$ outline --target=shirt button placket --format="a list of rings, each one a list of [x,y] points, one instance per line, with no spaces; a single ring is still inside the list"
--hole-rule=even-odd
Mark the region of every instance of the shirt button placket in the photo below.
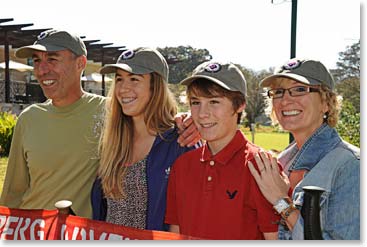
[[[207,174],[206,189],[207,191],[211,191],[213,190],[214,182],[213,184],[214,176],[213,178],[214,170],[213,170],[215,163],[215,161],[211,160],[210,162],[209,160],[209,165],[207,170]]]

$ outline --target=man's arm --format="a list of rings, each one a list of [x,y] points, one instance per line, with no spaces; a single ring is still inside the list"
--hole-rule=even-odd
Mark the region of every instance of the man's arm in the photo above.
[[[8,161],[6,174],[2,192],[0,200],[0,205],[13,208],[19,208],[23,198],[23,196],[27,189],[29,185],[29,176],[26,161],[24,157],[23,150],[23,145],[22,141],[23,137],[21,125],[21,119],[19,118],[15,128],[12,140],[10,152]]]

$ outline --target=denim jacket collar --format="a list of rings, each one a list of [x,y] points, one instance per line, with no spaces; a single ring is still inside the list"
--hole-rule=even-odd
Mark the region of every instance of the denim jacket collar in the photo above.
[[[310,170],[331,150],[342,141],[336,130],[325,123],[323,123],[312,135],[304,144],[299,151],[295,142],[293,142],[283,151],[279,157],[280,162],[284,167],[286,163],[293,161],[288,171],[295,170],[302,170],[300,169]]]

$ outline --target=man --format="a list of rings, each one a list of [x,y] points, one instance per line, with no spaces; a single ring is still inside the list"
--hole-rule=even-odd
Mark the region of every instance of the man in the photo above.
[[[92,214],[90,199],[92,184],[95,178],[98,165],[98,144],[103,116],[105,97],[84,92],[81,86],[81,76],[86,66],[87,60],[87,51],[84,43],[79,37],[64,31],[49,30],[40,34],[33,45],[22,47],[16,51],[16,56],[20,58],[32,58],[34,65],[34,74],[39,82],[44,94],[48,98],[47,102],[32,105],[24,110],[20,115],[15,128],[10,151],[7,172],[1,197],[0,204],[12,208],[35,209],[54,209],[55,202],[62,200],[69,200],[73,203],[72,208],[76,215],[91,218]],[[185,132],[186,139],[181,141],[181,145],[194,142],[192,136]],[[179,126],[188,126],[188,124],[177,119]],[[194,128],[190,127],[190,132]]]

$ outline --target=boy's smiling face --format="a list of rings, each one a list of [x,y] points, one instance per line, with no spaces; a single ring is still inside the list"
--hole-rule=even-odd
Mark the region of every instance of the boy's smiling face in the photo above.
[[[203,139],[206,140],[212,153],[213,154],[217,153],[227,145],[231,141],[235,134],[237,129],[238,129],[237,124],[238,113],[244,109],[245,105],[241,106],[238,110],[234,110],[231,100],[226,97],[205,97],[193,95],[190,98],[190,104],[192,117]]]

